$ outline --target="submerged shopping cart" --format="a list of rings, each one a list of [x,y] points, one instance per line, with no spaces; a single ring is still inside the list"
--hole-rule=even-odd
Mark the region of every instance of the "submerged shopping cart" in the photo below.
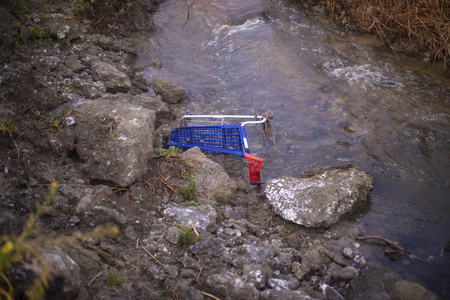
[[[262,124],[273,118],[273,113],[270,111],[259,116],[245,115],[185,115],[181,120],[181,126],[174,129],[171,134],[169,142],[166,147],[174,146],[181,147],[185,150],[194,147],[199,147],[201,150],[238,155],[250,160],[248,161],[249,179],[250,183],[260,186],[261,182],[260,173],[263,159],[250,154],[245,126],[251,124]],[[204,122],[219,121],[221,125],[199,125],[189,126],[190,121],[197,121]],[[227,124],[226,120],[246,120],[238,124]]]

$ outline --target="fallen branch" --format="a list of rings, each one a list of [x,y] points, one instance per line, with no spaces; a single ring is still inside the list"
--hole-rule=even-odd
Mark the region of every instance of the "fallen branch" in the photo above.
[[[201,291],[201,295],[202,294],[216,300],[220,300],[221,299],[211,294]]]
[[[88,283],[88,287],[89,286],[103,273],[103,271],[99,273]]]
[[[197,238],[198,241],[200,238],[199,234],[198,233],[198,232],[193,224],[191,224],[191,226]]]
[[[152,254],[144,247],[141,241],[139,241],[140,247],[148,254],[157,262],[165,269],[164,265]]]
[[[198,281],[200,276],[202,272],[204,267],[202,266],[200,269],[200,270],[196,278],[196,281]]]
[[[139,268],[133,265],[118,257],[103,250],[97,247],[91,246],[87,244],[84,243],[83,245],[87,247],[95,250],[101,254],[108,256],[118,261],[123,262],[123,263],[136,269],[137,270],[139,270]]]
[[[417,256],[413,254],[409,251],[398,245],[396,243],[385,238],[377,235],[373,235],[371,236],[367,236],[355,237],[356,241],[357,240],[378,239],[388,244],[413,258],[418,259],[416,260],[424,261],[424,260]]]

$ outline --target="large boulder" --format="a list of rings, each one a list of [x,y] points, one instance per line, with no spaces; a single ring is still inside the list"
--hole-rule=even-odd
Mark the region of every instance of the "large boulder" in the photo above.
[[[205,191],[218,201],[226,202],[227,200],[233,196],[236,191],[236,184],[225,171],[223,167],[209,159],[202,153],[198,147],[195,147],[188,150],[181,155],[184,161],[188,160],[192,163],[194,171],[194,179],[197,185],[197,189]]]
[[[285,219],[307,227],[327,227],[337,222],[345,215],[349,214],[366,201],[369,193],[373,187],[373,178],[364,172],[354,167],[347,168],[328,168],[315,171],[312,175],[296,178],[286,176],[276,179],[269,180],[265,187],[266,196],[269,202],[274,208],[275,212]]]
[[[102,81],[105,85],[108,92],[119,92],[126,93],[130,90],[131,86],[131,82],[129,77],[124,73],[118,70],[110,64],[102,61],[98,60],[92,63],[92,76],[95,81]]]
[[[175,104],[181,102],[187,98],[187,94],[185,90],[172,82],[166,79],[162,78],[154,78],[152,82],[152,87],[156,94],[162,96],[163,100],[171,104]]]
[[[171,109],[167,103],[162,100],[161,96],[152,97],[145,94],[133,95],[119,93],[115,94],[108,94],[103,95],[99,100],[104,100],[119,101],[125,103],[144,107],[149,109],[155,112],[156,119],[155,122],[155,129],[161,126],[164,122],[171,121],[175,120],[176,116],[175,112]]]
[[[147,162],[153,152],[153,136],[155,117],[154,111],[141,107],[112,101],[99,100],[85,102],[75,110],[75,115],[81,117],[77,122],[74,131],[74,147],[79,157],[85,164],[85,170],[90,180],[108,182],[120,187],[127,187],[142,176],[147,170]]]

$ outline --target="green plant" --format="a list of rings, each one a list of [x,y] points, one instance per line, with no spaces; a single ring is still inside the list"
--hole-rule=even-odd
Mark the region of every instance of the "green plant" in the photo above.
[[[93,3],[94,5],[94,0],[90,0],[85,1],[83,0],[79,0],[78,3],[78,7],[74,9],[75,16],[79,18],[91,18],[95,17],[95,13]]]
[[[60,46],[60,49],[63,50],[67,49],[71,46],[70,45],[65,38],[61,39],[57,39],[59,40],[57,41]]]
[[[28,14],[29,10],[28,6],[23,2],[21,1],[12,1],[10,4],[9,8],[12,15],[21,19],[27,14]]]
[[[182,153],[184,153],[183,152],[182,148],[177,147],[173,146],[171,146],[167,149],[159,148],[155,149],[159,156],[167,156],[176,155]]]
[[[190,246],[196,243],[197,241],[197,237],[193,231],[193,229],[191,226],[177,225],[181,230],[181,231],[179,235],[179,244],[182,246],[185,251],[188,251]]]
[[[122,139],[116,137],[113,132],[114,122],[110,122],[108,123],[109,129],[109,133],[111,137],[115,140],[120,143],[122,142]]]
[[[42,29],[37,26],[35,25],[37,24],[33,24],[30,30],[29,34],[29,38],[32,40],[45,39],[49,39],[51,36],[51,32],[49,28]]]
[[[13,41],[12,41],[15,48],[21,51],[24,51],[24,48],[22,47],[25,43],[25,39],[21,33],[20,33],[16,35],[13,35]]]
[[[112,236],[117,235],[119,229],[115,226],[111,227],[98,227],[93,231],[88,233],[62,237],[58,238],[51,238],[47,235],[40,235],[35,226],[37,221],[51,210],[51,206],[56,200],[56,194],[58,185],[55,181],[50,184],[49,191],[42,206],[38,205],[35,213],[31,213],[27,221],[24,229],[20,235],[6,235],[0,236],[0,278],[2,282],[0,286],[0,299],[5,299],[10,300],[19,298],[40,299],[44,299],[45,290],[49,285],[49,280],[53,271],[53,267],[43,257],[44,247],[48,245],[54,245],[64,243],[74,243],[75,240],[93,236],[100,237],[107,235]],[[10,270],[22,264],[32,264],[38,275],[34,278],[32,286],[24,291],[21,283],[17,283],[8,278],[11,274]]]
[[[0,131],[4,134],[6,135],[7,134],[12,138],[15,133],[19,127],[16,125],[14,121],[3,121],[5,122],[0,122]]]
[[[125,281],[125,278],[119,276],[114,274],[113,272],[109,272],[107,276],[107,285],[110,286],[114,285],[118,285]]]
[[[179,186],[178,190],[178,194],[180,194],[183,198],[185,201],[189,201],[189,202],[193,200],[196,194],[196,183],[192,177],[192,176],[189,175],[187,179],[189,180],[189,182],[188,187]]]
[[[57,7],[55,11],[55,13],[62,14],[64,13],[64,9],[60,7]]]

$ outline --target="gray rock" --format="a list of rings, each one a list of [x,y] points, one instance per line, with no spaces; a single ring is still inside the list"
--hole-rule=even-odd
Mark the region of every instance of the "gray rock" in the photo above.
[[[361,270],[359,276],[351,280],[349,286],[346,290],[345,299],[349,300],[356,299],[363,299],[386,300],[395,299],[394,284],[396,281],[401,280],[400,276],[385,270],[375,265],[368,265]]]
[[[369,175],[362,171],[355,168],[342,169],[336,168],[329,168],[317,173],[310,177],[302,178],[295,178],[286,176],[276,179],[269,180],[265,187],[266,196],[269,202],[274,208],[275,212],[285,219],[307,227],[327,227],[337,222],[344,216],[349,214],[358,206],[365,202],[370,191],[373,187],[373,179]]]
[[[245,281],[239,276],[228,271],[215,271],[205,280],[205,284],[207,288],[212,294],[221,299],[226,300],[252,300],[252,299],[256,300],[259,298],[259,294],[256,288],[251,284]]]
[[[78,56],[76,55],[70,55],[65,59],[65,63],[66,67],[70,69],[74,72],[79,72],[84,69],[84,65],[82,65],[78,59]]]
[[[314,299],[304,292],[300,290],[292,291],[293,290],[279,289],[269,289],[262,292],[261,291],[260,299],[263,300],[282,300],[280,299],[287,300],[310,300]]]
[[[181,229],[177,227],[170,227],[168,230],[166,237],[166,240],[172,244],[176,245],[177,243],[178,245],[179,238],[181,231]]]
[[[72,88],[73,92],[77,93],[89,99],[94,99],[99,97],[106,93],[106,87],[104,83],[100,81],[94,82],[92,79],[88,78],[87,79],[81,78],[74,78],[72,82]]]
[[[331,262],[330,257],[331,252],[327,249],[316,239],[309,247],[304,255],[302,255],[302,261],[300,265],[298,262],[293,262],[291,266],[292,267],[292,271],[299,280],[303,280],[306,275],[312,271],[316,271],[321,269],[323,265],[327,265]]]
[[[349,259],[353,259],[353,258],[355,255],[353,249],[348,247],[345,247],[343,250],[343,255],[344,257]]]
[[[214,208],[208,205],[201,205],[196,207],[182,207],[170,206],[165,209],[164,214],[165,218],[174,218],[174,222],[186,226],[194,225],[198,229],[207,230],[208,227],[215,223],[217,213]]]
[[[247,282],[252,283],[253,283],[256,288],[261,290],[265,288],[269,277],[269,269],[266,267],[260,264],[253,264],[249,265],[244,265],[243,270],[243,277]]]
[[[190,160],[193,164],[194,172],[194,179],[197,185],[197,190],[202,190],[208,193],[217,201],[226,202],[236,193],[236,185],[235,183],[224,170],[223,167],[209,159],[202,153],[198,147],[194,147],[183,153],[181,157],[185,160]]]
[[[190,247],[190,251],[194,254],[196,255],[200,255],[205,254],[209,256],[210,255],[217,257],[221,256],[225,251],[225,246],[218,241],[218,240],[214,238],[210,235],[203,235],[202,238],[193,245]]]
[[[279,290],[283,289],[292,290],[296,290],[300,286],[300,282],[297,278],[293,277],[292,277],[288,280],[276,278],[270,278],[268,281],[268,286],[273,289]]]
[[[396,299],[399,300],[436,300],[439,298],[434,294],[421,285],[410,281],[402,280],[395,282],[394,286]]]
[[[112,65],[102,61],[98,60],[92,63],[92,73],[94,81],[100,81],[104,82],[108,92],[117,92],[126,93],[130,90],[131,86],[131,82],[129,77],[124,73],[118,70]]]
[[[63,14],[48,14],[43,23],[42,28],[49,28],[53,36],[58,39],[66,39],[69,43],[77,39],[83,38],[83,33],[87,31],[81,26],[78,25],[76,21],[69,18],[66,19]]]
[[[331,263],[328,268],[327,272],[331,277],[333,280],[338,281],[349,281],[354,278],[358,275],[358,271],[354,268],[350,266],[342,267],[334,263]]]
[[[131,98],[129,103],[132,104],[142,106],[149,109],[154,111],[156,117],[155,124],[155,128],[160,127],[163,123],[168,121],[175,120],[176,114],[170,109],[169,105],[162,100],[161,96],[152,97],[145,95],[136,95]]]
[[[161,95],[164,101],[173,104],[179,103],[187,98],[187,94],[185,90],[172,82],[166,79],[162,78],[154,78],[152,82],[152,87],[157,95]]]
[[[45,296],[49,299],[75,299],[79,292],[81,283],[80,269],[76,262],[66,253],[56,246],[46,249],[42,255],[43,259],[49,263],[52,267],[52,276],[50,277],[49,288]]]
[[[144,108],[111,101],[99,101],[86,102],[76,109],[76,115],[84,117],[76,123],[74,134],[76,153],[86,165],[86,173],[91,180],[97,180],[114,183],[116,186],[125,187],[130,185],[147,171],[147,162],[153,151],[153,129],[155,117],[153,111]]]
[[[114,223],[120,225],[126,224],[127,220],[124,214],[111,207],[111,203],[114,198],[114,192],[108,187],[99,185],[92,189],[90,189],[82,196],[75,209],[77,216],[80,216],[81,222],[91,225]]]

